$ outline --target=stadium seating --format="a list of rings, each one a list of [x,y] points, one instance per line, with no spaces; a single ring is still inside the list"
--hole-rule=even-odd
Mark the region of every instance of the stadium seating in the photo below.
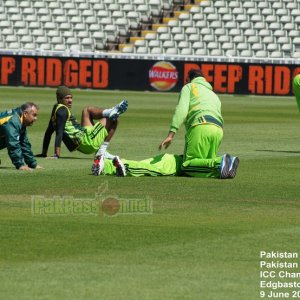
[[[24,1],[7,0],[1,2],[0,11],[0,49],[55,51],[62,53],[66,51],[85,52],[118,52],[143,54],[200,55],[252,57],[287,58],[300,58],[300,45],[299,36],[300,14],[300,0],[257,0],[218,0],[214,1],[202,0],[54,0]]]

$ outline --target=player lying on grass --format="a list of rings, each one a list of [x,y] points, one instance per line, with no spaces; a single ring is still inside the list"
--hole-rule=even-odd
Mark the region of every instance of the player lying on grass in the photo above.
[[[107,159],[104,160],[104,166],[102,174],[105,175],[128,176],[140,177],[143,176],[190,176],[187,173],[182,171],[183,155],[177,155],[169,154],[165,153],[154,157],[139,161],[123,159],[122,160],[117,157],[116,156],[113,160]],[[229,169],[229,164],[225,165],[226,170],[222,170],[221,163],[217,160],[215,160],[214,167],[210,169],[210,178],[221,178],[221,170],[228,175],[221,179],[230,178],[234,178],[236,174],[237,166],[235,163],[231,169]],[[203,174],[200,170],[199,175]],[[195,176],[195,173],[192,174]]]
[[[8,154],[10,158],[16,169],[21,170],[25,170],[30,171],[34,169],[41,169],[36,160],[31,149],[31,145],[28,139],[27,134],[27,127],[32,125],[37,119],[38,113],[38,107],[36,104],[28,102],[19,107],[4,112],[0,112],[0,149],[7,148]]]
[[[118,124],[118,117],[127,110],[128,102],[124,100],[114,107],[109,109],[105,109],[89,106],[84,108],[82,111],[81,123],[78,122],[71,111],[73,100],[73,96],[71,90],[65,86],[59,86],[56,91],[56,98],[57,102],[53,107],[49,123],[44,136],[42,154],[36,155],[40,157],[47,157],[48,148],[50,143],[52,134],[56,132],[54,155],[50,158],[59,158],[61,153],[61,142],[63,141],[69,151],[77,150],[85,154],[91,154],[95,153],[94,163],[92,168],[92,172],[95,176],[100,174],[102,165],[103,165],[104,155],[114,159],[106,151],[110,141],[113,136]],[[93,120],[97,120],[95,124]]]
[[[221,164],[220,178],[227,178],[230,170],[237,169],[239,162],[239,158],[225,154],[221,157],[217,157],[217,153],[223,137],[223,119],[221,113],[221,103],[219,97],[213,92],[212,87],[206,80],[200,70],[193,69],[188,72],[187,80],[180,93],[178,103],[174,113],[168,135],[159,145],[159,149],[168,148],[172,141],[177,131],[184,122],[186,128],[185,143],[185,148],[182,166],[182,172],[188,176],[203,177],[214,177],[216,166]]]

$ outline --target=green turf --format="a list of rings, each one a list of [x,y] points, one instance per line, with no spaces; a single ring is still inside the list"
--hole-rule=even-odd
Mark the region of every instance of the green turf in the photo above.
[[[0,299],[165,299],[244,300],[259,299],[259,252],[264,250],[300,252],[299,236],[300,232],[299,204],[300,158],[300,118],[294,98],[230,96],[222,95],[223,113],[226,124],[220,154],[227,152],[240,157],[241,161],[237,176],[234,180],[223,180],[166,177],[162,178],[137,178],[93,177],[89,175],[92,157],[76,153],[69,153],[63,146],[62,158],[56,161],[39,159],[39,163],[46,169],[30,173],[17,171],[12,167],[5,150],[0,151],[1,164],[0,173]],[[111,152],[130,159],[140,159],[150,157],[158,153],[158,145],[167,133],[171,116],[177,101],[177,94],[74,90],[74,113],[80,118],[81,107],[88,105],[110,107],[125,96],[129,102],[129,109],[121,118],[118,130],[109,148]],[[54,100],[55,89],[0,88],[0,111],[14,107],[26,101],[34,101],[40,105],[39,120],[28,132],[35,153],[40,153],[43,136]],[[32,200],[43,197],[52,200],[53,196],[71,198],[78,203],[93,203],[95,210],[90,214],[86,211],[80,210],[59,215],[32,215]],[[121,200],[144,200],[152,204],[153,214],[119,214],[112,217],[103,214],[100,203],[109,196]],[[167,152],[181,154],[183,147],[184,130],[180,130]]]

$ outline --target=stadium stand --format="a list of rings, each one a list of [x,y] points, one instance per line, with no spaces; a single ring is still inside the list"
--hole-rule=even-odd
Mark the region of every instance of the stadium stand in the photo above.
[[[6,0],[1,2],[0,9],[0,51],[31,51],[44,52],[51,51],[68,54],[81,52],[86,53],[126,53],[172,55],[183,55],[235,57],[299,58],[300,56],[300,37],[299,33],[300,19],[300,0],[238,0],[218,0],[214,1],[204,0],[72,0],[53,0],[25,1]]]

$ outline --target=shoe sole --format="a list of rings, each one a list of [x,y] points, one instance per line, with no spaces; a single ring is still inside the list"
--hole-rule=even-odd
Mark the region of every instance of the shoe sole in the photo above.
[[[92,175],[97,176],[99,176],[102,172],[104,167],[104,163],[103,158],[101,163],[101,158],[98,163],[93,162],[95,163],[93,164],[91,169],[92,173]]]
[[[126,175],[126,170],[124,164],[119,160],[121,159],[116,158],[115,160],[114,158],[113,164],[116,168],[116,176],[119,177],[125,177]]]
[[[239,165],[239,159],[237,156],[234,160],[234,161],[232,165],[231,169],[229,169],[229,178],[234,178],[236,175],[237,169]]]
[[[119,106],[116,113],[113,116],[109,117],[109,118],[114,121],[115,120],[123,113],[127,110],[128,106],[128,102],[127,100],[123,100]]]
[[[224,179],[228,178],[229,174],[229,168],[230,160],[230,156],[228,154],[224,154],[221,164],[221,166],[220,179]]]

